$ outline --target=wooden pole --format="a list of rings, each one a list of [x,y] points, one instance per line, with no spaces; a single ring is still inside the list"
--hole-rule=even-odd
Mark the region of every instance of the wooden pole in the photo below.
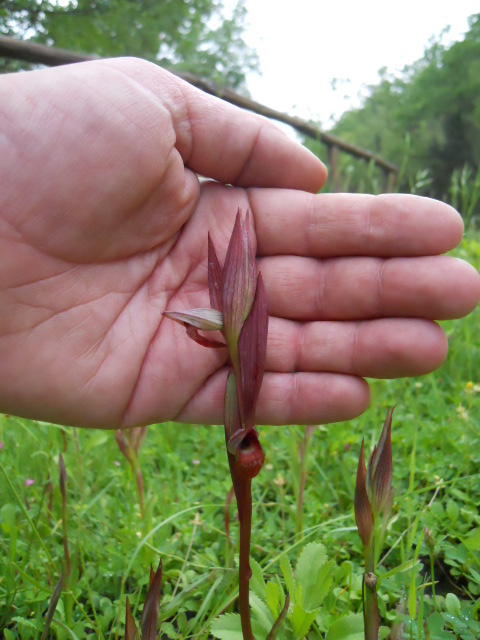
[[[341,177],[339,169],[339,149],[337,145],[330,145],[328,148],[329,179],[330,177],[332,185],[332,190],[337,193],[342,192],[342,186]]]
[[[232,104],[279,122],[283,122],[302,134],[326,144],[329,148],[336,147],[337,151],[341,151],[366,161],[372,161],[378,166],[387,172],[397,175],[398,169],[396,165],[385,160],[374,153],[351,144],[321,130],[312,123],[270,108],[243,96],[230,89],[221,86],[209,80],[190,73],[171,70],[174,74],[200,89]],[[97,59],[93,56],[12,38],[0,36],[0,56],[48,66],[56,66]]]

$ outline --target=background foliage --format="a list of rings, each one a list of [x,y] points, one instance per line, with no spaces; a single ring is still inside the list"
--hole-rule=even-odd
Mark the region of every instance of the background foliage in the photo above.
[[[378,436],[387,406],[397,404],[393,430],[395,505],[381,565],[380,608],[385,633],[392,639],[474,640],[479,637],[480,579],[480,457],[478,446],[480,416],[479,311],[464,321],[444,323],[451,345],[450,357],[439,372],[421,379],[373,382],[372,409],[352,422],[306,429],[300,426],[261,429],[268,462],[255,487],[253,608],[258,629],[291,581],[289,567],[296,568],[296,600],[319,593],[311,588],[313,573],[308,570],[322,553],[321,567],[329,566],[321,597],[303,606],[309,621],[308,639],[360,638],[362,553],[353,518],[353,496],[358,450],[363,436],[368,450]],[[69,429],[0,415],[0,631],[6,640],[40,640],[48,603],[65,562],[64,543],[68,538],[71,558],[71,576],[55,613],[51,634],[59,640],[92,636],[112,640],[122,637],[126,595],[130,597],[135,616],[138,620],[148,583],[148,566],[163,557],[165,574],[161,621],[161,638],[211,638],[212,627],[219,638],[235,639],[236,572],[235,568],[236,526],[229,543],[224,526],[224,500],[230,486],[221,428],[170,424],[150,426],[140,456],[145,482],[145,515],[141,517],[132,470],[121,456],[112,433]],[[401,166],[400,189],[444,197],[459,207],[468,222],[478,210],[480,188],[480,16],[472,17],[465,39],[447,48],[438,41],[431,44],[422,59],[394,78],[384,73],[361,109],[346,113],[335,126],[335,134],[376,152]],[[137,55],[194,72],[240,88],[249,69],[256,65],[256,57],[241,40],[246,8],[241,1],[227,20],[221,3],[214,0],[179,1],[82,0],[62,4],[49,0],[0,1],[0,33],[99,55]],[[342,155],[342,172],[350,190],[381,191],[381,177],[370,167]],[[480,240],[471,231],[457,253],[480,267]],[[66,510],[62,507],[57,460],[62,451],[68,475]],[[286,625],[291,638],[301,637],[306,619],[298,608]],[[306,478],[301,514],[300,488]],[[10,61],[2,70],[19,68]],[[321,156],[325,152],[309,142]]]
[[[243,41],[242,36],[246,15],[246,9],[242,0],[236,2],[229,17],[225,17],[224,3],[219,0],[73,0],[65,3],[52,0],[0,0],[0,34],[47,44],[75,51],[102,56],[136,56],[157,62],[167,68],[189,71],[214,80],[222,85],[244,89],[245,74],[258,66],[257,56]],[[19,63],[1,62],[4,71],[19,68]]]
[[[439,198],[448,198],[453,176],[459,184],[463,171],[463,181],[469,179],[471,189],[479,189],[480,179],[480,13],[469,18],[469,29],[464,39],[449,46],[442,44],[442,35],[428,46],[422,59],[405,68],[399,76],[389,75],[384,68],[380,71],[381,79],[378,85],[369,87],[369,94],[361,108],[347,111],[331,130],[339,137],[356,145],[370,150],[401,167],[398,187],[400,191],[412,191],[414,187],[421,194]],[[356,162],[343,154],[341,171],[350,178],[345,185],[348,190],[375,190],[374,182],[382,177],[363,163]],[[319,153],[318,145],[313,144],[314,150]]]
[[[439,372],[423,378],[372,382],[372,408],[356,421],[317,427],[309,432],[310,444],[305,455],[306,427],[261,428],[261,437],[268,460],[254,487],[253,551],[254,563],[253,592],[254,622],[260,630],[267,614],[290,583],[288,564],[297,569],[295,594],[301,594],[311,627],[307,639],[361,639],[361,599],[362,551],[353,516],[354,483],[361,438],[365,437],[367,452],[378,438],[387,407],[396,404],[393,432],[395,502],[381,563],[380,610],[383,624],[393,640],[474,640],[480,636],[478,613],[480,606],[480,455],[478,447],[480,416],[480,379],[478,373],[480,316],[478,310],[465,320],[444,322],[450,343],[450,356]],[[138,621],[147,590],[149,565],[164,559],[164,594],[160,612],[162,638],[212,638],[212,624],[217,637],[234,640],[237,583],[235,565],[238,529],[232,516],[230,544],[224,528],[224,501],[231,484],[224,448],[223,428],[170,424],[150,426],[139,456],[145,478],[145,515],[141,518],[132,470],[121,455],[112,432],[76,430],[5,416],[0,417],[0,592],[0,624],[6,639],[39,640],[48,604],[64,562],[62,501],[59,483],[58,454],[62,451],[68,475],[66,521],[72,566],[70,584],[61,597],[52,625],[53,639],[93,637],[111,640],[122,638],[126,595]],[[480,267],[480,240],[471,233],[456,253]],[[299,609],[288,622],[284,639],[302,638],[304,620]],[[299,486],[306,471],[301,532],[298,526]],[[320,585],[312,579],[328,562],[328,574]]]

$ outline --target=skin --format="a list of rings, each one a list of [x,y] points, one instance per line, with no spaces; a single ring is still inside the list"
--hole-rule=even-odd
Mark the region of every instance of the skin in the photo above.
[[[0,410],[6,413],[75,426],[119,428],[172,420],[194,423],[222,423],[227,351],[204,349],[188,339],[183,327],[162,317],[162,311],[209,306],[206,263],[208,230],[223,262],[237,207],[252,209],[259,266],[265,279],[271,316],[266,372],[258,406],[259,424],[322,423],[352,418],[367,409],[370,395],[364,377],[392,377],[426,374],[440,365],[447,354],[447,340],[435,320],[462,317],[473,310],[480,298],[480,278],[465,261],[439,255],[455,247],[463,236],[462,218],[446,204],[413,196],[315,195],[327,177],[320,161],[265,120],[209,97],[152,64],[133,59],[119,59],[2,76],[0,82],[0,127]],[[215,180],[198,182],[197,174]]]

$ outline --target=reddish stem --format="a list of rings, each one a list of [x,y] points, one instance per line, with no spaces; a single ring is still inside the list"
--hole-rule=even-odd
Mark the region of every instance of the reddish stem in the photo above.
[[[254,640],[251,624],[249,601],[249,583],[251,578],[250,557],[252,510],[251,478],[241,477],[237,470],[235,463],[235,457],[229,453],[228,456],[237,504],[238,511],[240,535],[239,556],[239,609],[241,620],[242,631],[244,640]]]
[[[244,498],[243,513],[240,517],[240,539],[239,562],[239,605],[243,635],[246,640],[254,639],[251,626],[249,600],[249,584],[251,576],[250,561],[251,530],[252,510],[251,479],[244,480]]]

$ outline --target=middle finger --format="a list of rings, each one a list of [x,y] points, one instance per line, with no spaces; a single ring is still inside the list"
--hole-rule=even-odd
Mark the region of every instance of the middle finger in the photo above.
[[[462,317],[474,309],[476,302],[472,297],[472,283],[476,282],[477,274],[473,267],[462,260],[445,256],[436,256],[405,258],[343,257],[339,258],[319,259],[294,256],[275,256],[259,259],[258,264],[266,286],[270,315],[297,320],[354,320],[394,316],[399,317],[417,317],[441,320]]]

